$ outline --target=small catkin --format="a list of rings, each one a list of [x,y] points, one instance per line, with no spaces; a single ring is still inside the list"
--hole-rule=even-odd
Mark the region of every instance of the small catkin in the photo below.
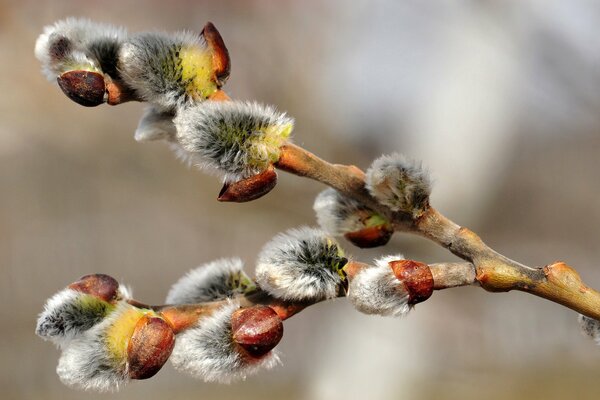
[[[401,211],[417,216],[425,210],[429,203],[429,198],[431,191],[431,183],[429,174],[419,163],[409,160],[401,154],[395,153],[391,155],[384,155],[374,161],[366,173],[366,186],[372,196],[382,204],[387,206],[394,211]]]
[[[233,297],[238,294],[249,292],[256,287],[243,270],[243,262],[238,258],[232,258],[230,259],[221,259],[208,263],[190,271],[172,286],[166,299],[166,304],[189,304],[214,301]]]
[[[234,312],[239,309],[239,303],[231,301],[226,305],[214,312],[211,316],[200,319],[195,327],[189,329],[182,333],[178,337],[171,357],[171,361],[176,369],[209,382],[229,383],[246,378],[262,369],[269,369],[280,363],[278,356],[273,350],[259,358],[254,358],[242,353],[240,348],[233,342],[232,335],[231,319]]]
[[[197,155],[201,162],[201,166],[224,177],[225,182],[232,182],[255,175],[262,172],[279,159],[281,146],[288,140],[293,128],[293,120],[284,113],[277,112],[273,107],[261,105],[254,102],[210,101],[191,107],[180,109],[174,121],[177,129],[177,141],[185,151]]]
[[[128,87],[132,88],[140,98],[166,111],[173,111],[179,106],[204,100],[218,89],[212,77],[212,58],[202,35],[190,32],[178,32],[170,34],[154,32],[137,34],[132,36],[121,46],[118,57],[118,68],[121,77]]]
[[[341,270],[348,261],[343,255],[343,251],[336,242],[319,229],[305,227],[297,229],[293,229],[277,236],[264,246],[258,257],[256,271],[256,281],[261,288],[277,298],[288,300],[308,300],[317,301],[336,297],[345,278]]]
[[[404,316],[409,312],[410,308],[408,303],[409,295],[404,286],[395,276],[388,262],[405,258],[401,255],[382,257],[375,261],[375,266],[366,268],[357,273],[349,283],[348,290],[348,298],[358,311],[367,314],[373,314],[385,316]]]
[[[45,27],[43,33],[38,37],[35,47],[35,54],[42,64],[42,70],[49,80],[54,81],[60,74],[72,70],[83,70],[106,73],[116,78],[117,55],[121,45],[127,37],[125,29],[106,24],[96,23],[86,19],[68,18]]]
[[[351,198],[343,195],[334,189],[329,188],[321,192],[316,198],[313,207],[316,213],[318,223],[322,229],[330,235],[339,236],[373,226],[385,224],[388,222],[381,215]]]

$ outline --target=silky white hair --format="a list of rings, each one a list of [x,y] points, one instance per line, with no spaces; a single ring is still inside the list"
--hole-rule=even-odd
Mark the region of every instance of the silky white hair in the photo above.
[[[35,46],[35,56],[41,61],[43,72],[50,81],[55,81],[58,76],[76,66],[81,68],[108,73],[114,76],[116,71],[116,60],[119,47],[126,37],[126,29],[107,24],[96,23],[86,19],[72,18],[72,17],[57,22],[44,28],[44,32],[38,37]]]
[[[116,359],[111,355],[107,345],[107,330],[118,321],[122,315],[135,307],[123,302],[118,304],[117,309],[103,321],[70,342],[61,355],[57,368],[57,373],[61,381],[68,386],[85,390],[94,390],[102,392],[116,391],[129,380],[127,373],[127,359]]]
[[[293,119],[271,107],[254,102],[230,101],[208,101],[179,110],[174,120],[177,133],[177,141],[184,150],[198,156],[200,167],[223,177],[225,182],[235,181],[255,175],[265,170],[272,161],[279,158],[280,147],[288,138],[281,135],[287,126],[293,127]]]
[[[245,288],[239,285],[239,280],[244,278],[249,280],[243,270],[243,263],[241,259],[237,258],[224,258],[200,266],[190,271],[172,286],[167,296],[166,301],[167,304],[189,304],[214,301],[233,297],[237,294],[245,292]]]
[[[366,314],[373,314],[385,316],[404,316],[409,312],[410,308],[408,304],[409,295],[404,286],[395,276],[392,269],[389,265],[389,261],[400,260],[405,258],[399,254],[394,256],[389,256],[383,257],[375,261],[375,265],[365,268],[359,272],[350,280],[348,288],[348,298],[357,310]]]
[[[179,53],[182,48],[199,48],[206,49],[206,43],[203,36],[197,33],[184,31],[175,33],[153,32],[141,33],[131,36],[120,48],[118,59],[118,69],[121,77],[126,84],[135,91],[137,95],[145,101],[149,102],[162,109],[172,111],[177,107],[193,101],[187,94],[187,81],[183,81],[179,57]]]
[[[428,173],[420,163],[410,160],[398,153],[383,155],[374,161],[366,173],[366,186],[371,195],[382,204],[387,206],[394,211],[408,212],[416,216],[427,206],[431,190],[431,181]]]
[[[139,142],[159,140],[174,140],[176,133],[176,129],[173,122],[174,114],[171,112],[161,110],[153,106],[150,106],[145,109],[144,113],[139,122],[134,135],[135,140]]]
[[[342,278],[336,269],[343,267],[347,260],[341,256],[341,250],[337,242],[327,236],[322,230],[306,227],[292,229],[278,235],[265,245],[258,256],[256,271],[256,281],[261,288],[273,296],[285,300],[310,300],[317,301],[337,297]]]
[[[366,227],[359,214],[360,211],[366,211],[371,214],[376,214],[376,212],[363,205],[359,202],[351,198],[340,193],[336,189],[328,188],[317,195],[313,207],[316,214],[317,220],[321,228],[330,235],[340,236],[346,233],[358,231]]]
[[[280,363],[279,357],[273,350],[260,358],[256,358],[240,353],[240,349],[232,340],[231,319],[233,312],[239,309],[239,303],[230,300],[226,305],[215,311],[212,315],[200,319],[195,326],[179,334],[170,359],[176,369],[208,382],[230,383],[254,374],[261,369],[269,369]]]
[[[591,338],[600,346],[600,321],[583,315],[579,313],[578,319],[581,329],[583,333]]]

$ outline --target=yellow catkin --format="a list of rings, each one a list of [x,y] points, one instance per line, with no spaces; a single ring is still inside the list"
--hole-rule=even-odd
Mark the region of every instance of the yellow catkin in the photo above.
[[[148,310],[142,310],[132,307],[122,313],[106,331],[106,345],[111,356],[116,360],[125,360],[127,356],[127,351],[128,343],[134,331],[136,325],[140,318],[145,315],[152,312]]]
[[[182,75],[182,80],[189,83],[186,89],[187,94],[191,97],[195,99],[201,98],[206,99],[218,89],[213,79],[212,56],[208,51],[195,47],[189,48],[182,48],[179,53],[179,57],[181,61]]]

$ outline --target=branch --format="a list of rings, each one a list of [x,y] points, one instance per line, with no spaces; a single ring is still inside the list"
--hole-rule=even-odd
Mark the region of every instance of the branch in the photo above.
[[[281,156],[275,167],[296,175],[309,178],[325,184],[377,211],[391,221],[395,230],[417,234],[429,239],[444,247],[459,257],[475,265],[476,273],[475,280],[486,290],[492,292],[504,292],[512,290],[527,292],[565,306],[591,318],[600,319],[600,293],[584,284],[576,271],[565,263],[559,262],[540,268],[532,268],[521,264],[498,253],[485,244],[478,235],[466,228],[461,227],[430,206],[420,215],[415,217],[406,213],[393,211],[375,200],[365,188],[365,173],[356,167],[329,163],[300,147],[292,144],[287,144],[281,147]]]

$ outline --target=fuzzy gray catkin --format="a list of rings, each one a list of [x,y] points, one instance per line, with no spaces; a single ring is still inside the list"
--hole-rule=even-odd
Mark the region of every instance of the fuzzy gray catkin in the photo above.
[[[214,301],[233,297],[238,294],[253,290],[255,286],[247,275],[243,272],[243,262],[238,258],[233,258],[229,259],[222,259],[211,262],[198,267],[190,271],[171,287],[166,299],[166,304],[189,304]]]
[[[262,172],[279,159],[281,145],[288,140],[293,128],[293,120],[284,113],[277,112],[273,107],[251,102],[223,101],[224,102],[208,101],[201,104],[179,110],[174,120],[177,133],[177,141],[183,150],[194,155],[202,167],[223,176],[225,182],[237,181]]]
[[[264,246],[258,257],[256,271],[256,281],[261,288],[273,296],[285,300],[298,300],[317,301],[336,297],[344,278],[341,270],[347,262],[342,250],[336,242],[319,229],[303,227],[298,229],[293,229],[277,236]]]
[[[372,196],[382,204],[395,211],[401,211],[417,216],[428,206],[429,198],[431,191],[431,181],[428,173],[419,163],[410,160],[398,153],[390,155],[384,155],[374,161],[366,173],[366,186]]]
[[[47,78],[52,81],[56,81],[56,77],[65,72],[78,69],[106,73],[115,78],[117,74],[116,67],[119,48],[127,36],[125,29],[106,24],[96,23],[86,19],[68,18],[45,27],[43,33],[38,37],[35,47],[35,54],[42,64],[42,69]]]
[[[242,353],[240,349],[233,341],[232,336],[231,319],[234,312],[239,309],[239,303],[231,301],[208,317],[201,318],[195,326],[181,333],[178,337],[171,357],[171,361],[176,369],[185,372],[209,382],[230,383],[242,379],[257,372],[261,369],[269,369],[280,363],[279,358],[273,350],[259,358],[254,358]]]
[[[388,262],[405,259],[401,254],[392,256],[388,256],[377,259],[374,266],[365,268],[356,274],[349,283],[348,290],[348,297],[350,301],[358,311],[367,314],[373,314],[385,316],[404,316],[409,312],[410,308],[408,304],[409,295],[402,282],[398,280]]]

